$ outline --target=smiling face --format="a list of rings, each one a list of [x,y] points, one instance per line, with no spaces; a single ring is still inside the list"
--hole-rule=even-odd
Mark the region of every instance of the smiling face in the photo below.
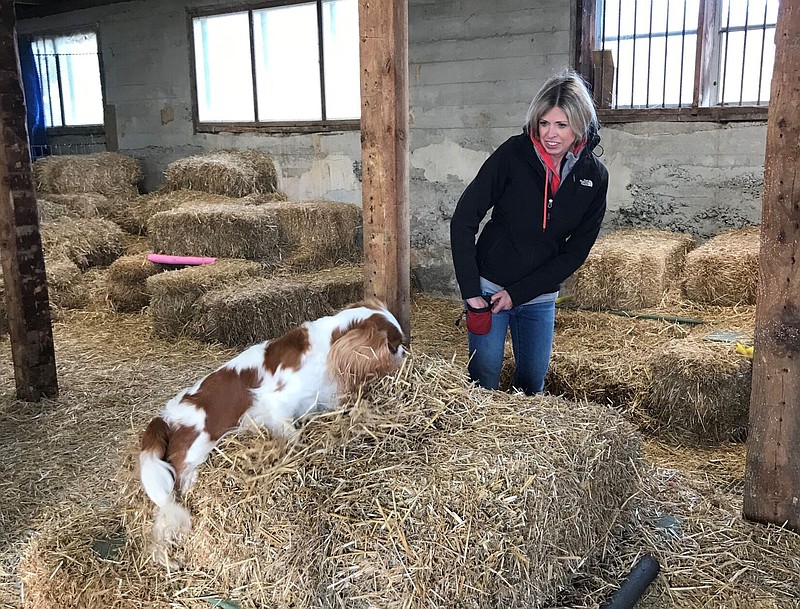
[[[550,154],[554,162],[558,164],[575,143],[577,136],[570,126],[565,112],[560,108],[555,106],[543,115],[539,121],[538,128],[538,138],[546,151]]]

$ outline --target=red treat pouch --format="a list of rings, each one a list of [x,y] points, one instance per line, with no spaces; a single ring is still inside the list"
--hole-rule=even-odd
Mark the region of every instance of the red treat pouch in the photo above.
[[[466,303],[466,325],[469,332],[478,335],[484,335],[489,333],[492,323],[492,317],[491,306],[479,308],[474,308]]]

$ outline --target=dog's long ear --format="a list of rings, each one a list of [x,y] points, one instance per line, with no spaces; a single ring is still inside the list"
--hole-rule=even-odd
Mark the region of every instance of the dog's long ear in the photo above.
[[[351,325],[332,336],[332,343],[328,358],[329,367],[338,384],[341,391],[347,392],[377,376],[381,376],[393,372],[401,358],[397,350],[401,349],[402,335],[398,329],[381,315],[374,315],[369,318]]]

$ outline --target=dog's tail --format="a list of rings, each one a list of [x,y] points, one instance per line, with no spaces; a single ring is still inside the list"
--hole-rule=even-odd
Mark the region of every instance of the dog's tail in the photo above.
[[[189,511],[176,500],[175,489],[176,472],[173,466],[166,460],[170,436],[169,425],[160,417],[155,417],[148,425],[141,439],[141,451],[139,455],[140,479],[145,492],[158,508],[155,523],[155,540],[170,542],[179,534],[188,530],[191,525]]]

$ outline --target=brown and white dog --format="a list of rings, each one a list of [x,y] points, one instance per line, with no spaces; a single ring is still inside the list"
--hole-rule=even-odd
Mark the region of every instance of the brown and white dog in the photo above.
[[[204,462],[213,448],[225,434],[265,426],[275,436],[292,439],[297,432],[293,424],[303,415],[335,409],[346,394],[370,379],[393,372],[404,357],[402,329],[394,316],[379,301],[365,301],[353,305],[336,314],[305,323],[279,338],[254,345],[172,398],[149,424],[141,440],[140,477],[144,490],[157,507],[154,534],[157,547],[171,543],[179,535],[188,531],[191,523],[189,512],[180,502],[180,496],[191,487],[197,476],[196,468]]]

